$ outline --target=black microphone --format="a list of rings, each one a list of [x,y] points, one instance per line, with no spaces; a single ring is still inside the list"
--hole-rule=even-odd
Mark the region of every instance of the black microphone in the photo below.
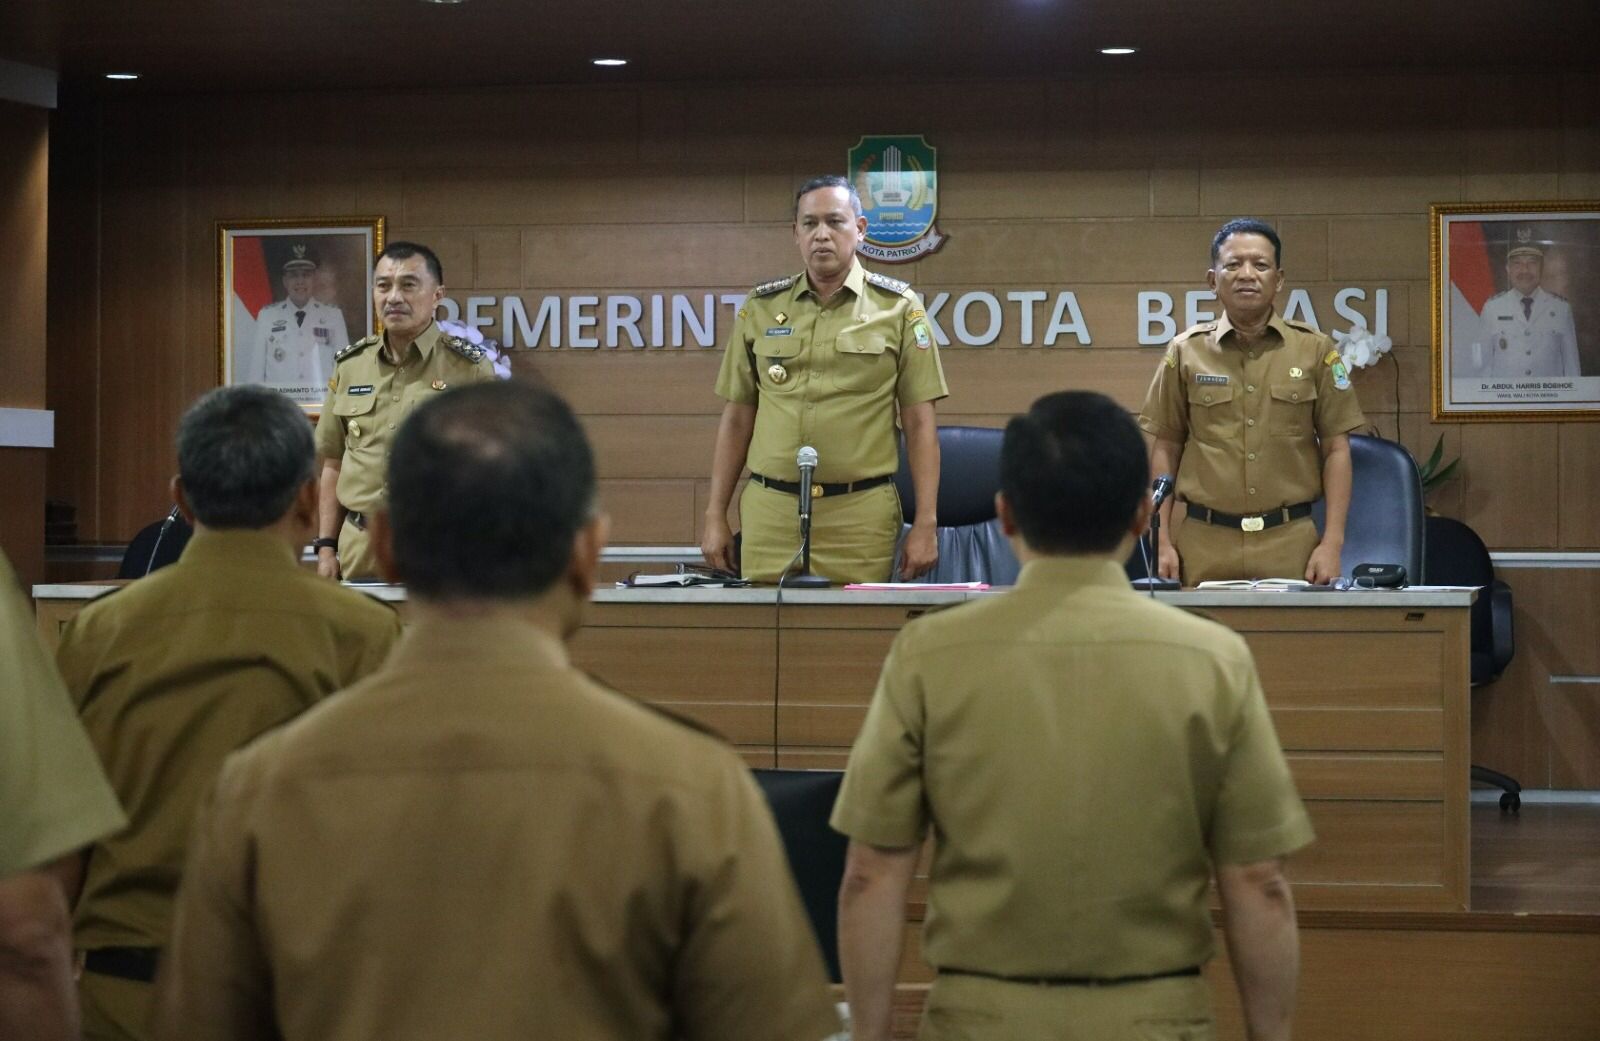
[[[799,471],[799,513],[803,524],[808,524],[812,510],[812,479],[819,460],[817,451],[812,446],[802,446],[797,453],[797,464]]]
[[[1171,494],[1174,486],[1174,477],[1169,474],[1162,474],[1155,479],[1152,485],[1151,500],[1152,509],[1158,509]]]
[[[181,507],[175,504],[169,512],[163,522],[153,546],[144,573],[146,575],[151,574],[160,546],[174,523],[178,520],[181,513]]]

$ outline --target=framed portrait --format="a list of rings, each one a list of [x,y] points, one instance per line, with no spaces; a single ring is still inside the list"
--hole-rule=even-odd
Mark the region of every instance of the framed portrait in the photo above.
[[[1446,421],[1600,419],[1600,201],[1432,205],[1433,418]]]
[[[372,267],[384,244],[384,217],[345,217],[335,218],[218,221],[218,372],[221,385],[263,384],[281,391],[310,412],[320,410],[333,369],[333,356],[346,345],[373,333]]]

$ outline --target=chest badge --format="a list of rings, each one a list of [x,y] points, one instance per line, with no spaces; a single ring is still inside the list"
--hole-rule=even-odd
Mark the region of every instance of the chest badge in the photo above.
[[[1305,375],[1302,369],[1298,367],[1291,367],[1289,371],[1290,378],[1297,380],[1305,378]]]
[[[331,392],[335,390],[337,386],[337,377],[330,377],[326,388]]]
[[[351,420],[347,427],[349,436],[354,437],[359,437],[361,433],[361,429],[357,421]]]
[[[782,364],[774,363],[768,368],[767,373],[772,382],[780,385],[786,382],[789,376],[788,370]]]
[[[777,324],[782,325],[786,324],[789,316],[784,312],[780,311],[773,317]]]
[[[436,391],[444,391],[447,387],[447,383],[440,379],[434,379],[431,384],[431,388]]]
[[[280,346],[274,348],[273,355],[274,360],[281,362],[286,358],[286,350]]]

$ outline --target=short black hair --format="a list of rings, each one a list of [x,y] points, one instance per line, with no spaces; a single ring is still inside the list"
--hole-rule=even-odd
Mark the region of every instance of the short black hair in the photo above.
[[[495,381],[444,392],[417,409],[398,431],[391,453],[388,478],[395,564],[401,580],[415,593],[427,598],[516,599],[541,594],[559,578],[570,562],[574,537],[594,513],[595,471],[590,445],[572,410],[555,393],[521,381]]]
[[[1128,533],[1147,485],[1149,468],[1144,441],[1130,414],[1107,396],[1086,390],[1051,393],[1035,401],[1027,413],[1013,418],[1006,428],[1002,444],[1000,485],[1027,546],[1039,552],[1069,554],[1100,553],[1114,550]]]
[[[260,529],[276,523],[286,514],[302,486],[315,476],[315,453],[312,426],[302,409],[281,393],[257,384],[213,389],[191,406],[180,421],[176,438],[179,472],[185,495],[197,521],[216,529]]]
[[[1221,247],[1227,238],[1236,234],[1254,234],[1263,236],[1270,241],[1274,249],[1274,267],[1282,268],[1281,257],[1282,250],[1280,237],[1273,227],[1265,221],[1255,218],[1235,218],[1222,225],[1213,237],[1210,255],[1212,266],[1218,261]]]
[[[444,284],[441,262],[435,252],[425,245],[408,241],[395,241],[386,246],[377,259],[380,261],[385,258],[400,261],[419,255],[424,259],[425,265],[438,284]]]
[[[837,174],[826,174],[813,177],[804,182],[796,193],[795,200],[794,215],[797,220],[800,201],[805,195],[817,190],[836,187],[846,189],[854,212],[858,217],[865,213],[859,193],[849,179]]]

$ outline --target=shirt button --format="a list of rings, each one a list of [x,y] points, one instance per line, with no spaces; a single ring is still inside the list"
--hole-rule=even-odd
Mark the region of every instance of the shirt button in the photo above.
[[[1257,489],[1251,486],[1248,490],[1248,494],[1253,495],[1257,494]]]
[[[1295,392],[1291,394],[1291,400],[1298,401],[1300,397],[1299,392]]]
[[[1253,393],[1256,389],[1254,385],[1247,385],[1246,389],[1248,393]]]
[[[1248,354],[1249,359],[1255,360],[1258,356],[1258,352],[1253,351]]]
[[[1202,400],[1203,402],[1208,404],[1212,402],[1212,396],[1208,394],[1207,395],[1203,395]]]
[[[395,424],[391,423],[392,424],[388,424],[388,429],[393,430],[395,429]]]
[[[1252,427],[1255,425],[1255,421],[1252,417],[1246,420],[1246,425]]]
[[[1252,452],[1247,454],[1247,460],[1252,461],[1256,460],[1256,454]]]
[[[396,394],[397,395],[393,395],[392,399],[395,403],[400,401],[400,395]]]

